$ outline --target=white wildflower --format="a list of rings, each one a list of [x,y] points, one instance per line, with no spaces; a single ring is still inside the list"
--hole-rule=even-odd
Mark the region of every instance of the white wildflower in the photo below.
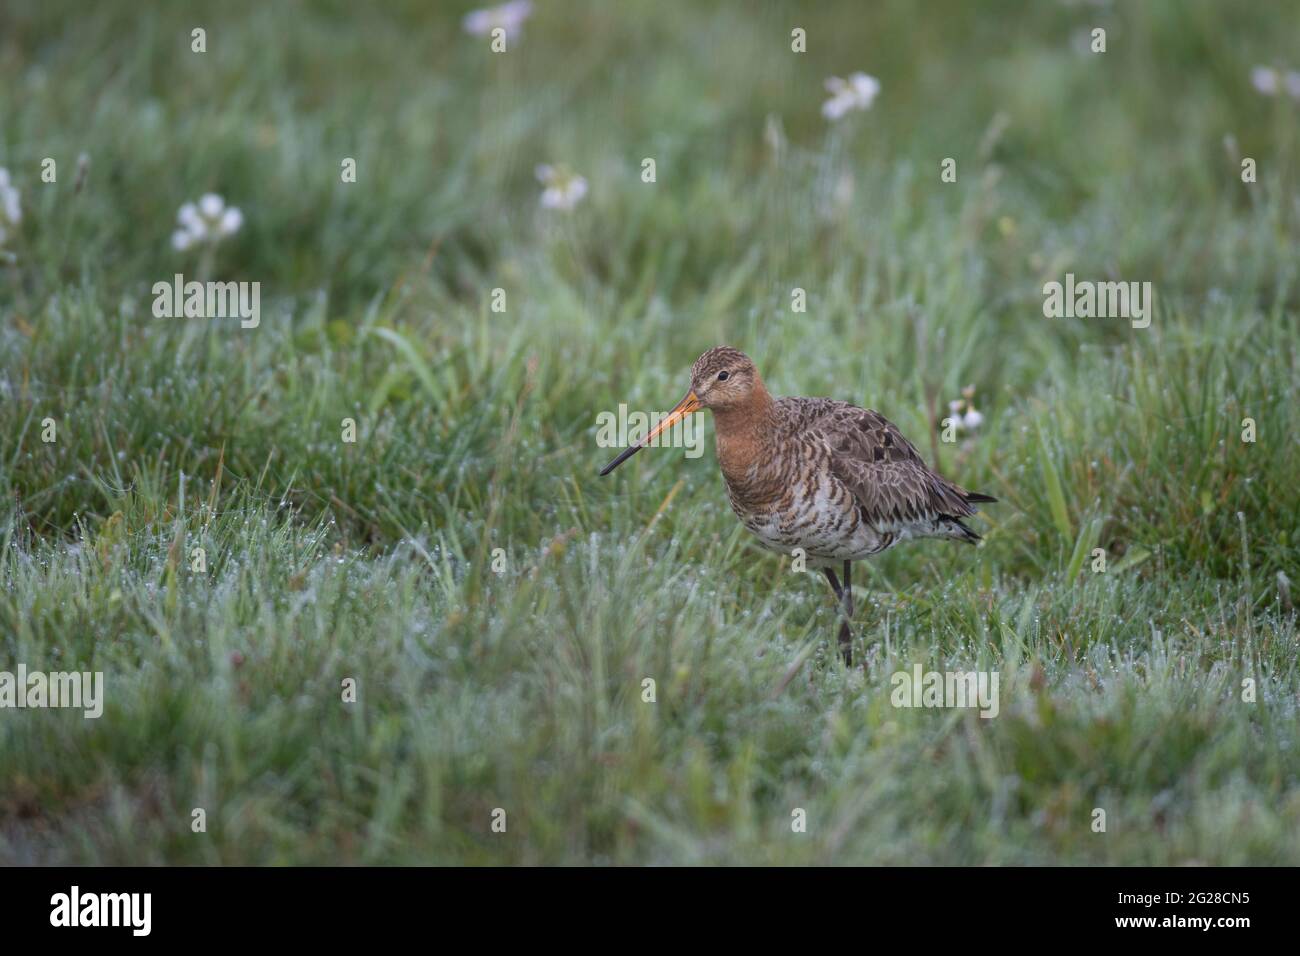
[[[6,168],[0,166],[0,246],[6,242],[11,231],[15,229],[22,219],[20,198],[17,189],[12,185],[9,172]]]
[[[179,228],[173,233],[171,241],[174,248],[181,251],[205,243],[214,245],[223,239],[238,232],[243,222],[242,212],[237,207],[227,207],[223,198],[216,194],[209,193],[201,197],[197,204],[187,202],[179,208],[177,218]]]
[[[215,194],[209,193],[200,198],[198,206],[203,217],[210,220],[215,220],[222,214],[224,207],[224,200],[219,196]]]
[[[475,36],[487,36],[496,28],[504,29],[507,36],[511,38],[517,38],[524,23],[532,13],[532,0],[512,0],[499,6],[471,11],[463,18],[462,25],[466,32]]]
[[[1251,82],[1255,89],[1262,94],[1268,96],[1275,96],[1283,92],[1294,99],[1300,100],[1300,71],[1290,70],[1284,71],[1279,68],[1264,66],[1257,66],[1251,70]]]
[[[846,79],[831,77],[824,82],[827,90],[832,96],[822,105],[822,113],[829,121],[837,121],[852,110],[869,110],[880,90],[880,84],[877,79],[864,73],[858,72],[852,74]]]
[[[540,198],[543,208],[570,211],[585,197],[588,190],[587,179],[564,168],[547,165],[539,165],[534,172],[544,188]]]
[[[786,147],[786,137],[780,117],[775,114],[768,114],[765,120],[763,137],[766,144],[774,156],[778,157],[782,155]]]
[[[984,423],[985,418],[974,406],[973,399],[976,389],[971,385],[962,389],[963,398],[950,401],[949,408],[951,413],[950,420],[957,431],[974,432]]]
[[[1272,96],[1277,94],[1281,85],[1281,77],[1279,71],[1271,67],[1257,66],[1251,72],[1251,81],[1256,90],[1265,95]]]

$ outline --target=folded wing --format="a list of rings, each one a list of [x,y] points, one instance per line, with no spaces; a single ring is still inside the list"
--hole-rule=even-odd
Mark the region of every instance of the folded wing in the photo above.
[[[969,492],[930,469],[915,448],[892,423],[874,410],[859,408],[848,403],[827,401],[808,422],[806,436],[824,442],[831,452],[832,472],[850,489],[858,503],[864,520],[884,530],[951,523],[964,532],[961,536],[978,537],[966,528],[959,519],[977,512],[972,503],[996,500]]]

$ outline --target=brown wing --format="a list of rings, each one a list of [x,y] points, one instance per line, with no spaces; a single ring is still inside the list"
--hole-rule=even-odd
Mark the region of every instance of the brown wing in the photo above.
[[[807,410],[818,413],[807,425],[807,436],[821,439],[830,448],[832,471],[850,490],[858,501],[865,519],[878,526],[934,521],[944,518],[957,519],[975,513],[966,491],[931,470],[914,447],[894,425],[877,412],[843,403],[827,401],[821,408]]]

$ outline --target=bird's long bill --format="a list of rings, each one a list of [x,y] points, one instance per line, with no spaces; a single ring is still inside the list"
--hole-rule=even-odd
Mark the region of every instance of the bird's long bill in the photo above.
[[[607,475],[642,448],[647,446],[659,435],[702,407],[701,402],[693,391],[688,391],[687,395],[639,442],[626,448],[600,471],[600,476]]]

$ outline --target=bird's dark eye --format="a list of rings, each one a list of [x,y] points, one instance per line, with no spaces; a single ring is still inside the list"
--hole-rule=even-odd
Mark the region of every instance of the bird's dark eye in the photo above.
[[[717,379],[719,381],[726,381],[729,377],[729,372],[725,371],[718,372]]]

